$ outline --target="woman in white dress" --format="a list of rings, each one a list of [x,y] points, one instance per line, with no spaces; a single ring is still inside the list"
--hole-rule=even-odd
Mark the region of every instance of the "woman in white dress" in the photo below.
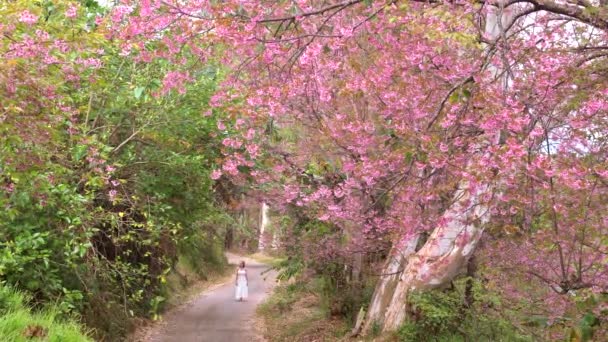
[[[241,261],[238,269],[237,269],[235,285],[236,285],[235,294],[235,300],[240,301],[246,300],[248,296],[248,283],[247,272],[245,268],[245,262]]]

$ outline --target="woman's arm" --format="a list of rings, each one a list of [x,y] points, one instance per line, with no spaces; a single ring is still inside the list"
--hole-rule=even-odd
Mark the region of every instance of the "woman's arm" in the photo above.
[[[248,280],[247,271],[245,271],[245,274],[246,284],[248,287]]]
[[[235,286],[238,285],[238,268],[235,275]]]

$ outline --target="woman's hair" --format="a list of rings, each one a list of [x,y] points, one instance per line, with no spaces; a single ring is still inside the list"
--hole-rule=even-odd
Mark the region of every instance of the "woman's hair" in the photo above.
[[[244,267],[243,268],[245,267],[245,262],[243,261],[240,262],[240,267]]]

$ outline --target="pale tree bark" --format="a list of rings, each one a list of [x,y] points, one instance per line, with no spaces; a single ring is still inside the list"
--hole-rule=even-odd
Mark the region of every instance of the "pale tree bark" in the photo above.
[[[408,244],[409,248],[404,250],[405,254],[393,253],[389,258],[382,273],[389,274],[403,266],[403,270],[398,276],[388,275],[379,280],[365,321],[364,332],[368,333],[374,324],[378,324],[382,331],[395,331],[407,319],[408,295],[413,291],[422,291],[444,286],[453,280],[466,266],[476,247],[483,232],[483,228],[490,218],[488,207],[482,200],[485,194],[493,190],[490,185],[480,186],[471,190],[468,183],[463,181],[453,196],[453,203],[443,214],[445,225],[435,228],[422,248],[418,252],[411,251],[411,246],[416,246],[417,240]],[[493,11],[489,11],[486,17],[485,37],[494,40],[504,33],[503,29],[511,24],[512,15],[499,8]],[[498,75],[499,70],[493,68],[492,73]],[[504,87],[507,87],[507,79],[503,79]]]
[[[263,202],[261,206],[260,215],[259,235],[258,242],[258,250],[262,252],[265,248],[265,233],[267,230],[269,220],[268,216],[269,208],[267,204]]]
[[[276,231],[273,231],[271,247],[274,250],[278,250],[280,246],[279,236],[278,235]]]
[[[473,253],[482,234],[484,225],[489,221],[489,214],[487,206],[478,201],[489,188],[481,187],[471,193],[467,190],[461,189],[455,194],[456,202],[443,215],[450,221],[445,225],[435,229],[423,247],[417,252],[411,256],[400,277],[389,305],[387,306],[382,324],[383,331],[392,331],[398,329],[406,318],[409,292],[416,290],[426,290],[443,286],[449,282],[460,273]]]
[[[389,256],[383,268],[383,272],[380,276],[369,307],[368,306],[367,317],[363,327],[363,331],[371,331],[375,323],[379,324],[384,321],[384,317],[387,308],[391,302],[402,272],[407,264],[409,258],[415,251],[419,239],[418,235],[413,238],[409,239],[402,245],[397,245],[393,247]]]
[[[276,226],[273,230],[272,228],[272,234],[271,249],[276,251],[277,249],[278,251],[281,246],[281,243],[279,233],[281,231],[279,231]]]

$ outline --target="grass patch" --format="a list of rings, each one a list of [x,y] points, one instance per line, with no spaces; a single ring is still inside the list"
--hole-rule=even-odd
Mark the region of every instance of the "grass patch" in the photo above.
[[[56,310],[52,309],[42,310],[38,312],[34,311],[25,304],[26,300],[22,294],[11,289],[5,286],[0,286],[0,341],[7,342],[13,342],[30,341],[35,338],[41,340],[51,342],[84,342],[93,341],[83,331],[79,324],[69,320],[61,319]]]

